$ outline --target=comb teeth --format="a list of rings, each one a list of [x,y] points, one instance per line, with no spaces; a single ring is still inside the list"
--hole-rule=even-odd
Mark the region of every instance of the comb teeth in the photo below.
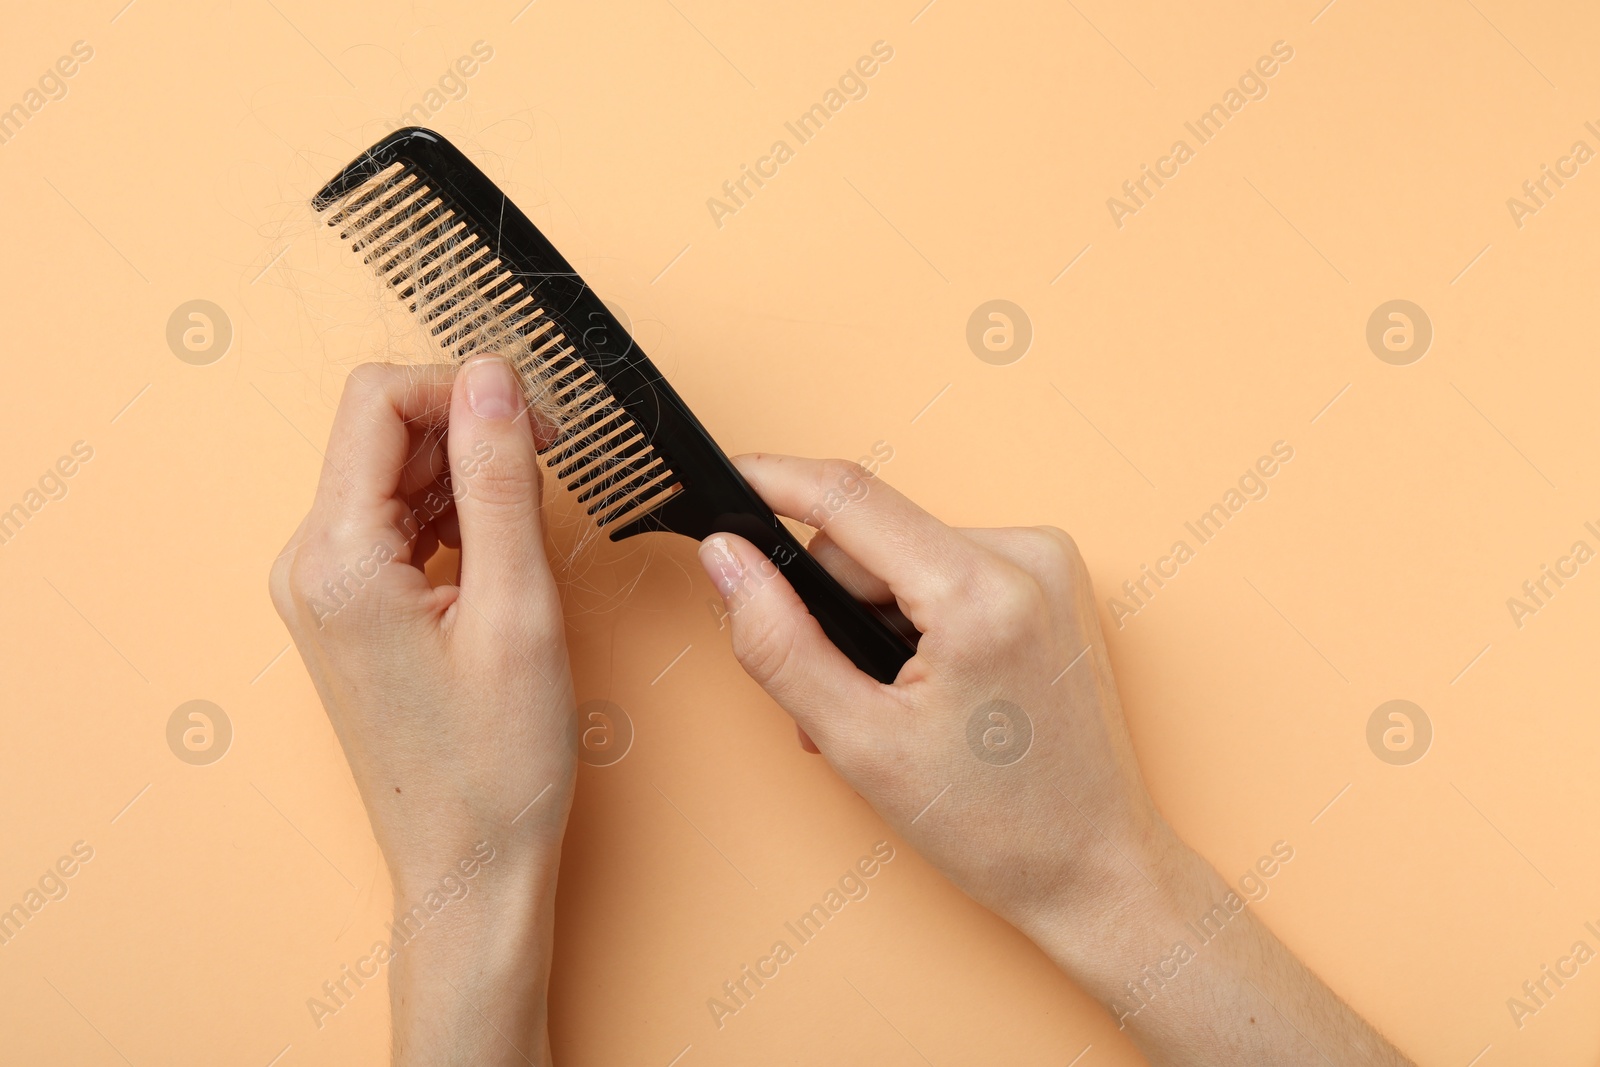
[[[531,279],[504,262],[477,220],[414,168],[397,162],[325,209],[326,220],[377,275],[392,288],[448,357],[458,364],[476,351],[497,351],[511,359],[524,380],[525,392],[556,430],[541,457],[601,527],[639,519],[683,491],[681,480],[602,378],[586,362],[533,292]]]

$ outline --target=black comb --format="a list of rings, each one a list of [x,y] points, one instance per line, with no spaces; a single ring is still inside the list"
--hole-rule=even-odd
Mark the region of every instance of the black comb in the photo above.
[[[510,340],[525,382],[551,399],[559,426],[541,457],[613,541],[644,532],[669,531],[699,540],[717,532],[735,533],[758,547],[781,570],[828,636],[865,674],[892,683],[916,646],[869,606],[861,604],[820,566],[761,500],[603,302],[517,207],[458,149],[434,131],[413,127],[398,130],[371,147],[317,193],[312,206],[321,213],[337,207],[327,219],[419,318],[445,351],[457,362]]]

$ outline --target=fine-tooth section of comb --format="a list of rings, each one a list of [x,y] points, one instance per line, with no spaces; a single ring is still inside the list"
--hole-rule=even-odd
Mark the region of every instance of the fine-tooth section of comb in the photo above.
[[[612,540],[650,531],[669,531],[700,539],[720,531],[738,534],[756,545],[782,571],[828,635],[865,673],[889,683],[915,651],[915,643],[839,585],[805,550],[750,487],[606,306],[522,212],[461,152],[435,132],[414,127],[396,131],[358,157],[316,195],[312,205],[348,246],[395,294],[444,353],[457,363],[491,350],[513,361],[531,402],[554,427],[540,457],[557,479]]]
[[[497,255],[470,212],[464,212],[445,189],[436,187],[410,167],[396,165],[370,179],[348,196],[326,220],[374,272],[393,289],[436,342],[453,360],[462,361],[479,348],[496,348],[515,361],[531,396],[544,397],[556,422],[556,436],[545,457],[601,528],[641,517],[683,489],[670,466],[628,416],[603,380],[579,359],[566,334],[548,317],[516,268]]]

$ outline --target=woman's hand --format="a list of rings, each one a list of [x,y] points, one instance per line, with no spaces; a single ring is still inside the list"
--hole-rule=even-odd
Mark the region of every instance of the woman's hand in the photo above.
[[[810,547],[821,563],[862,599],[903,616],[922,634],[917,654],[889,687],[862,675],[827,639],[772,564],[747,542],[730,534],[707,539],[700,557],[728,604],[735,653],[748,672],[786,709],[834,767],[899,833],[978,901],[1028,931],[1067,903],[1085,902],[1140,877],[1116,852],[1104,848],[1102,834],[1136,861],[1165,845],[1165,827],[1146,795],[1125,728],[1086,573],[1070,538],[1054,528],[954,531],[854,464],[754,455],[735,463],[778,514],[828,517]],[[815,504],[842,495],[849,501],[830,513]]]
[[[1322,1049],[1338,1063],[1398,1064],[1405,1061],[1295,960],[1245,908],[1223,910],[1224,933],[1202,945],[1188,928],[1228,896],[1231,888],[1174,836],[1145,789],[1125,724],[1086,569],[1070,537],[1052,528],[952,530],[853,463],[748,455],[735,464],[777,513],[824,525],[809,547],[824,566],[863,600],[904,616],[922,634],[917,652],[890,686],[862,674],[831,644],[776,568],[747,542],[733,535],[714,535],[701,546],[700,559],[728,605],[734,652],[750,675],[793,716],[803,735],[894,829],[974,899],[1014,924],[1109,1008],[1156,1063],[1320,1063]],[[1190,953],[1173,952],[1187,938]]]
[[[270,590],[314,681],[345,752],[394,882],[397,924],[391,978],[396,1063],[548,1063],[545,1017],[556,871],[575,778],[576,726],[560,603],[541,539],[540,468],[519,381],[505,360],[486,356],[462,367],[366,365],[352,373],[337,413],[314,506],[271,569]],[[461,549],[459,584],[432,587],[422,567],[441,543]]]

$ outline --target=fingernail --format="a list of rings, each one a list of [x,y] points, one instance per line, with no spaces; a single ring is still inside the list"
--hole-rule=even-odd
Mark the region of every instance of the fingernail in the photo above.
[[[468,402],[472,411],[482,419],[506,419],[515,416],[521,408],[521,387],[509,363],[501,357],[484,357],[469,363],[466,369]]]
[[[733,552],[729,543],[724,537],[714,536],[705,543],[706,551],[701,554],[701,561],[713,583],[726,601],[733,595],[743,574],[743,567]]]

